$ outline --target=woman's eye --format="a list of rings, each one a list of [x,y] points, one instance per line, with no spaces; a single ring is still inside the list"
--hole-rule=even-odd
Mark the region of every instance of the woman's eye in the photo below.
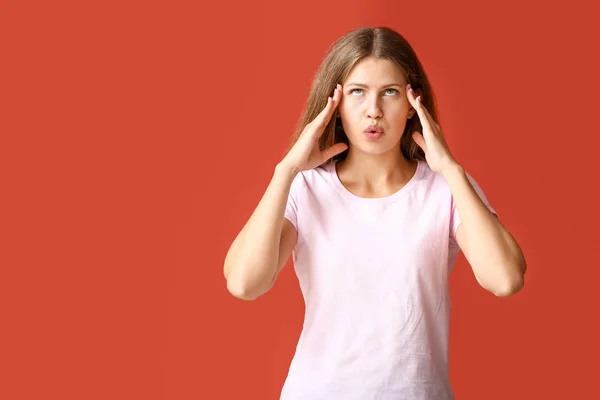
[[[357,88],[350,90],[350,94],[356,95],[360,95],[363,94],[363,89]],[[399,92],[398,91],[398,90],[389,88],[391,89],[386,89],[385,92],[386,95],[393,95]]]

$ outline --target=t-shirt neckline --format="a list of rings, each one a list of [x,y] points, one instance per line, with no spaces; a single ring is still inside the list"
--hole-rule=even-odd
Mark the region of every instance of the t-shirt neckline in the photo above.
[[[415,172],[413,175],[405,185],[397,191],[387,196],[374,198],[361,197],[348,190],[342,183],[337,173],[336,164],[339,160],[331,160],[328,164],[327,170],[333,184],[340,193],[345,197],[354,202],[358,202],[368,204],[376,204],[389,203],[397,200],[402,196],[409,192],[415,186],[421,175],[423,170],[423,160],[417,160],[417,167]]]

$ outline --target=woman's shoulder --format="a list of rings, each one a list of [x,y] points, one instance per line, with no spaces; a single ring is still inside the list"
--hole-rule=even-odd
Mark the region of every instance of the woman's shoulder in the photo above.
[[[324,163],[314,168],[310,169],[300,172],[296,178],[304,181],[308,184],[313,184],[325,182],[329,182],[331,178],[331,174],[334,169],[335,161],[333,160],[329,160]]]
[[[332,180],[331,176],[334,166],[333,161],[329,160],[317,167],[299,172],[295,177],[292,183],[292,188],[296,190],[306,190],[317,191],[319,187],[327,186],[331,185]]]
[[[419,160],[419,166],[420,172],[418,178],[421,187],[426,188],[430,192],[442,192],[446,193],[450,190],[449,186],[446,180],[443,175],[432,170],[426,160]]]

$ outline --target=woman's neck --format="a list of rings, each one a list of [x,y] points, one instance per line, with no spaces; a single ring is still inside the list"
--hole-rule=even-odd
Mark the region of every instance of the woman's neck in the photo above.
[[[412,177],[416,171],[417,163],[416,161],[406,159],[398,148],[398,152],[378,155],[369,154],[355,151],[350,151],[345,159],[338,162],[336,166],[336,171],[341,182],[350,190],[365,197],[383,197],[395,192],[405,185]]]

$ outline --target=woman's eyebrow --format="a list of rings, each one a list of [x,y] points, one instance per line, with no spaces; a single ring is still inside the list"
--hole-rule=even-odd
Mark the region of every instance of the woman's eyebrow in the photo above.
[[[352,82],[345,85],[346,86],[355,86],[363,88],[369,88],[369,86],[365,84],[361,83]],[[401,88],[407,85],[402,85],[398,83],[390,83],[388,84],[382,85],[381,88],[388,87],[396,86]]]

